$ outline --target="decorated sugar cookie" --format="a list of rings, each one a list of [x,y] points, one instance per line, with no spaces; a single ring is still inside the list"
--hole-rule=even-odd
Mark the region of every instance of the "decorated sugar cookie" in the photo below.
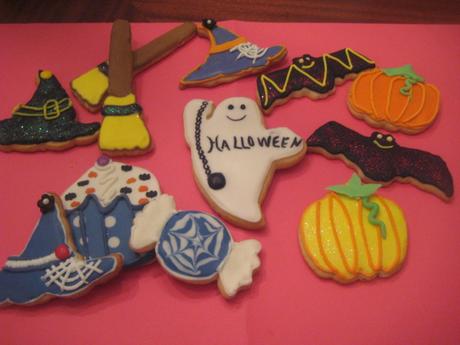
[[[88,292],[91,288],[108,280],[117,274],[123,265],[122,255],[116,254],[86,257],[79,252],[73,241],[73,237],[66,219],[61,201],[57,195],[49,193],[43,195],[37,204],[42,214],[23,252],[18,256],[9,257],[0,273],[0,306],[11,304],[28,305],[33,305],[46,302],[54,298],[74,298]]]
[[[287,128],[265,128],[262,115],[256,103],[251,99],[239,97],[225,99],[214,109],[212,102],[204,100],[191,100],[184,109],[184,124],[186,141],[191,150],[193,169],[195,178],[200,190],[211,205],[225,219],[244,228],[259,228],[264,226],[264,217],[260,206],[276,169],[289,167],[299,162],[303,157],[306,151],[306,145],[303,139]]]
[[[257,79],[257,90],[259,103],[265,113],[269,113],[276,106],[286,103],[293,97],[308,97],[311,99],[319,99],[327,97],[333,93],[336,85],[340,85],[345,81],[349,79],[354,79],[358,73],[375,67],[375,63],[371,60],[363,55],[349,48],[346,48],[317,58],[307,54],[293,59],[292,64],[288,67],[261,75]]]
[[[299,229],[299,240],[304,257],[308,264],[317,275],[324,278],[330,278],[342,283],[350,283],[356,280],[368,280],[377,277],[387,277],[398,271],[404,262],[407,250],[407,228],[403,212],[393,201],[374,194],[380,186],[379,184],[361,184],[358,175],[353,175],[348,184],[329,187],[329,191],[326,196],[310,205],[304,212],[301,218]]]
[[[135,252],[129,247],[129,241],[134,218],[138,213],[142,213],[144,206],[156,198],[160,193],[159,183],[152,173],[139,167],[112,161],[108,157],[102,156],[97,161],[95,165],[89,169],[70,187],[63,194],[64,205],[71,228],[73,237],[78,251],[86,256],[94,257],[118,253],[123,255],[125,267],[147,262],[153,258],[152,251],[142,256]]]
[[[453,179],[447,165],[441,157],[428,152],[412,148],[403,147],[398,144],[393,136],[377,132],[368,137],[362,135],[336,122],[328,122],[316,130],[307,140],[309,152],[319,153],[328,158],[341,160],[356,170],[361,177],[370,181],[385,184],[389,184],[395,181],[412,184],[421,189],[432,193],[445,200],[451,199],[454,192]]]
[[[167,56],[191,39],[196,35],[196,25],[191,22],[187,22],[180,25],[158,37],[133,52],[133,65],[134,73],[138,73],[149,67],[153,64]],[[93,112],[97,111],[101,108],[109,87],[109,65],[107,60],[72,80],[70,85],[75,96],[85,108]]]
[[[261,266],[258,254],[262,248],[257,240],[247,240],[240,242],[234,242],[230,233],[222,221],[211,215],[197,211],[176,211],[174,199],[170,196],[163,194],[148,204],[142,213],[137,214],[135,219],[130,244],[133,249],[141,253],[148,251],[155,247],[157,258],[164,269],[174,277],[187,282],[199,284],[209,283],[217,279],[220,292],[227,298],[234,297],[238,291],[252,284],[252,273]]]
[[[197,67],[180,81],[180,88],[195,87],[212,87],[223,83],[227,83],[240,78],[253,74],[259,73],[283,59],[287,52],[285,47],[278,45],[267,47],[260,47],[249,41],[244,37],[234,33],[227,29],[217,25],[216,21],[212,19],[204,19],[201,24],[197,25],[198,35],[209,39],[211,44],[208,55],[205,62]]]
[[[76,146],[91,144],[97,140],[100,127],[99,123],[81,123],[77,121],[74,107],[70,98],[53,73],[47,70],[37,72],[37,88],[32,97],[26,104],[18,104],[12,112],[12,117],[0,121],[0,151],[14,151],[29,152],[51,150],[64,150]]]
[[[414,72],[411,65],[406,65],[399,68],[376,69],[363,73],[354,81],[348,97],[348,107],[354,116],[365,121],[371,126],[392,131],[399,131],[409,134],[415,134],[423,131],[433,123],[439,111],[440,93],[436,86],[426,83],[424,78]]]

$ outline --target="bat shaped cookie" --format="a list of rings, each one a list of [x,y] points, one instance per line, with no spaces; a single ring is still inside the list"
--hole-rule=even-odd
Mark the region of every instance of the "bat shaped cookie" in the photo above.
[[[340,159],[353,168],[365,179],[384,184],[389,184],[395,180],[412,184],[419,188],[432,193],[445,200],[449,200],[453,195],[454,191],[452,175],[443,159],[439,156],[417,149],[403,147],[397,144],[393,136],[374,131],[370,137],[364,136],[336,122],[329,122],[319,128],[308,138],[307,143],[310,151],[322,154],[328,158]]]
[[[334,92],[335,85],[339,85],[347,79],[353,79],[359,72],[376,67],[374,62],[363,55],[349,48],[346,48],[335,52],[326,54],[319,57],[314,57],[307,54],[293,59],[292,64],[288,67],[265,74],[260,75],[257,79],[257,90],[259,98],[259,102],[264,112],[269,113],[273,107],[286,103],[292,97],[308,97],[312,99],[316,99],[325,98]]]

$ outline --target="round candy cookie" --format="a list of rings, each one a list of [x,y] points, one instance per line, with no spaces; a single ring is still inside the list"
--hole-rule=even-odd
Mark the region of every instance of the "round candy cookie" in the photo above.
[[[416,134],[423,131],[433,123],[437,116],[439,110],[440,96],[439,90],[432,84],[425,83],[424,78],[414,72],[411,65],[407,65],[397,68],[375,69],[361,73],[353,83],[348,98],[348,106],[353,116],[363,120],[371,126],[392,131],[400,131],[407,134]]]
[[[355,173],[347,184],[329,187],[330,192],[326,196],[310,205],[304,212],[301,218],[299,229],[299,239],[303,255],[308,264],[317,275],[324,278],[330,278],[340,283],[350,283],[357,280],[369,280],[378,276],[387,277],[398,271],[404,262],[407,250],[407,228],[403,212],[393,201],[373,194],[381,186],[377,184],[361,184],[359,177]]]
[[[176,211],[173,197],[163,194],[146,206],[144,211],[135,217],[130,244],[131,248],[140,253],[150,250],[155,247],[158,261],[165,270],[174,277],[186,282],[198,284],[204,284],[209,283],[217,279],[220,292],[227,298],[234,297],[239,290],[250,285],[252,281],[252,274],[261,266],[258,254],[262,248],[257,240],[247,240],[240,242],[234,242],[230,233],[222,221],[213,216],[203,212],[195,211]]]

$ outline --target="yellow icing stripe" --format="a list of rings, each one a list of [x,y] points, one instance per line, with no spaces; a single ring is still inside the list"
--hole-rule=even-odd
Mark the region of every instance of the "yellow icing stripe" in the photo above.
[[[284,82],[283,86],[279,87],[274,81],[264,74],[261,77],[261,81],[263,86],[264,92],[264,105],[266,106],[268,103],[268,89],[266,83],[271,84],[278,92],[282,93],[286,91],[293,69],[302,74],[318,85],[324,87],[326,84],[328,73],[328,68],[327,59],[333,60],[337,62],[350,71],[353,67],[350,54],[351,53],[369,63],[374,63],[373,61],[368,59],[362,55],[354,51],[350,48],[345,49],[346,58],[346,62],[344,62],[338,58],[333,56],[329,54],[324,54],[322,57],[324,68],[323,80],[319,80],[307,72],[300,68],[295,64],[291,64]]]
[[[401,121],[404,125],[405,124],[410,121],[411,121],[417,117],[422,111],[425,106],[426,102],[426,90],[424,85],[417,84],[416,83],[413,87],[414,89],[417,85],[421,85],[420,86],[422,90],[422,99],[420,103],[420,106],[414,114],[408,118]],[[413,93],[413,88],[411,92]]]
[[[357,256],[356,241],[355,241],[353,228],[350,217],[348,213],[347,209],[341,200],[334,193],[330,193],[328,198],[329,216],[332,228],[332,231],[335,242],[339,251],[340,256],[344,266],[348,273],[352,274],[356,273],[357,263]],[[343,248],[337,233],[337,230],[334,218],[333,205],[334,200],[339,204],[343,211],[347,220],[348,229],[351,235],[352,241],[352,252],[354,257],[353,262],[353,266],[351,267],[346,259]]]
[[[335,274],[337,274],[337,270],[332,264],[325,252],[322,242],[321,229],[321,201],[318,201],[316,205],[316,227],[317,241],[320,253],[324,260],[324,261],[329,269],[329,270]]]
[[[388,206],[386,202],[383,198],[376,196],[374,197],[381,203],[385,210],[389,218],[391,226],[391,230],[393,233],[395,240],[396,254],[393,262],[389,265],[389,270],[385,270],[382,263],[382,269],[384,272],[391,271],[400,263],[401,253],[401,245],[399,237],[398,231],[395,220],[389,206]]]
[[[52,99],[48,99],[42,107],[20,104],[15,107],[16,110],[21,108],[26,109],[33,111],[38,111],[41,113],[30,113],[18,111],[13,111],[13,115],[23,116],[28,117],[43,117],[48,120],[57,119],[61,114],[61,113],[71,108],[72,104],[70,98],[64,98],[60,100]],[[66,102],[68,104],[63,106]]]
[[[104,105],[117,106],[124,106],[131,105],[137,102],[134,94],[131,93],[123,97],[111,96],[107,97],[104,102]]]

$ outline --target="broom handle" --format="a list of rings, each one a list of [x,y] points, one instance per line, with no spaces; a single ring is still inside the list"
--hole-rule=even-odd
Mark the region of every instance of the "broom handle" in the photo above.
[[[123,97],[131,93],[132,89],[133,67],[133,54],[131,50],[131,31],[129,22],[125,20],[116,20],[113,24],[112,28],[109,55],[109,81],[108,94],[112,96]]]

